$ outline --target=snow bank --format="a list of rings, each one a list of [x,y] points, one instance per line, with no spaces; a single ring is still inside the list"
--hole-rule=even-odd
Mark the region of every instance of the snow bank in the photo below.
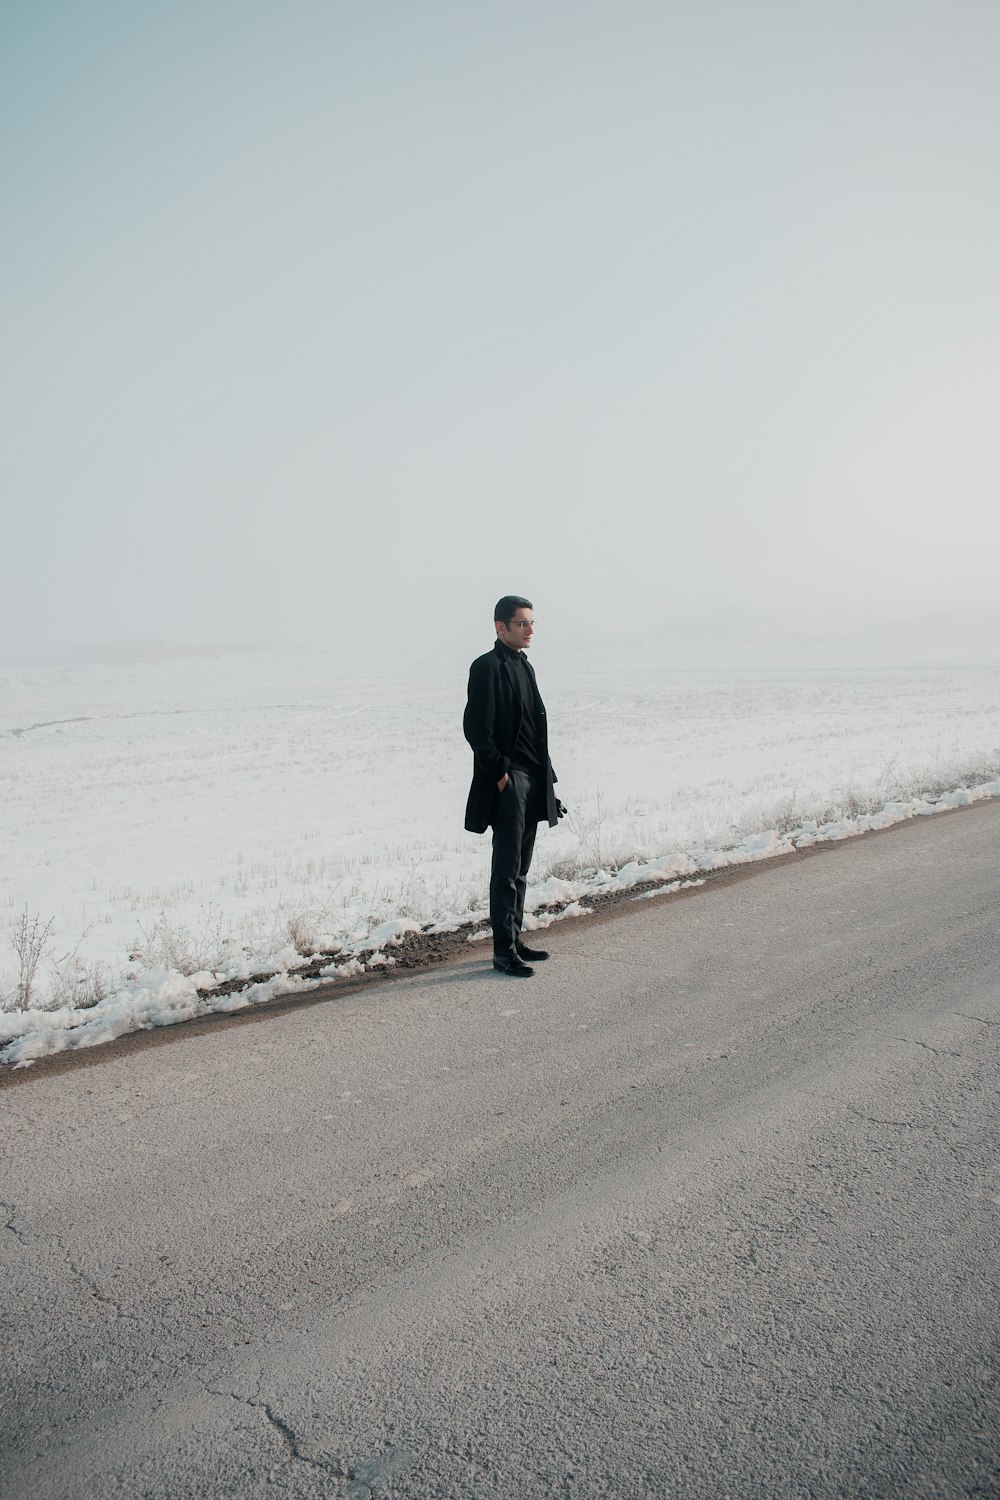
[[[141,982],[110,995],[92,1008],[65,1007],[54,1011],[33,1011],[0,1014],[0,1061],[20,1067],[57,1052],[81,1049],[111,1041],[127,1033],[196,1019],[213,1013],[237,1011],[288,994],[300,993],[316,987],[320,981],[300,979],[286,972],[233,993],[222,995],[205,994],[198,985],[204,975],[184,976],[175,971],[153,971],[144,975]]]
[[[0,1013],[0,1063],[22,1066],[59,1051],[75,1050],[101,1044],[130,1032],[171,1025],[217,1013],[231,1013],[287,995],[317,989],[323,980],[351,978],[370,970],[391,968],[397,960],[381,950],[411,932],[420,931],[419,925],[403,918],[383,923],[356,942],[352,956],[334,960],[319,971],[319,978],[304,979],[290,972],[310,962],[291,946],[277,951],[264,960],[246,959],[227,964],[218,972],[203,970],[186,977],[177,970],[149,969],[136,982],[116,991],[94,1006]],[[221,985],[273,969],[270,977],[226,993],[217,993]]]
[[[0,1062],[21,1067],[54,1053],[98,1045],[133,1031],[171,1025],[216,1013],[238,1011],[282,996],[314,990],[324,980],[347,978],[394,965],[395,960],[383,950],[422,928],[410,919],[398,918],[383,922],[349,946],[338,945],[338,958],[320,970],[320,978],[303,979],[292,972],[309,961],[290,946],[276,951],[266,961],[275,971],[271,977],[228,994],[213,992],[222,983],[261,972],[261,960],[233,962],[217,972],[202,970],[187,977],[176,970],[152,970],[92,1007],[0,1013]],[[820,825],[811,819],[788,831],[764,830],[752,834],[735,847],[711,849],[690,857],[663,856],[646,862],[631,861],[613,874],[602,869],[573,881],[550,876],[528,891],[524,929],[537,930],[567,918],[588,914],[585,898],[643,887],[635,899],[643,899],[703,884],[706,873],[768,859],[825,842],[834,842],[889,827],[913,817],[926,816],[1000,796],[1000,779],[971,787],[960,787],[938,796],[892,801],[873,813],[835,818]],[[469,923],[456,916],[454,920],[433,924],[432,931],[451,931]],[[477,930],[469,941],[489,935]]]
[[[13,1005],[22,979],[16,940],[20,918],[34,916],[48,937],[32,981],[32,1002],[42,1010],[79,1007],[141,985],[158,969],[190,975],[201,994],[281,971],[291,948],[322,963],[393,950],[418,923],[425,932],[465,931],[484,920],[490,844],[460,828],[469,766],[457,727],[461,686],[446,669],[418,678],[371,678],[322,653],[262,653],[226,659],[19,673],[0,682],[0,800],[5,812],[0,877],[0,1008]],[[587,666],[545,675],[570,815],[540,836],[533,913],[553,913],[598,891],[627,892],[702,877],[697,867],[776,855],[798,838],[848,836],[859,810],[894,819],[911,796],[1000,776],[996,723],[1000,667],[935,671],[670,671],[623,666],[611,676]]]
[[[939,812],[972,805],[976,802],[1000,796],[1000,780],[994,780],[971,787],[960,787],[933,798],[917,797],[911,799],[892,801],[876,812],[852,817],[844,816],[820,826],[809,820],[787,836],[792,847],[803,848],[821,842],[831,842],[886,828],[913,817],[931,815]]]
[[[381,949],[388,943],[398,943],[407,934],[422,931],[420,924],[408,919],[399,918],[382,922],[369,933],[358,940],[356,945],[359,951],[370,949]]]

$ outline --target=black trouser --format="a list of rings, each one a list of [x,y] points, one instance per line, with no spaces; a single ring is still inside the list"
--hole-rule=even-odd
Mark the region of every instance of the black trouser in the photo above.
[[[537,776],[513,766],[508,773],[508,782],[499,796],[493,826],[493,849],[490,891],[490,916],[495,954],[514,954],[521,933],[527,877],[535,841],[538,821],[544,814],[545,783],[541,775]]]

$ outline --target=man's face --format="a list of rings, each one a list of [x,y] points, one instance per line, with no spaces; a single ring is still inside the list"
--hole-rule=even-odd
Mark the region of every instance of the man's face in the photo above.
[[[506,645],[516,651],[530,646],[534,630],[534,618],[531,609],[518,608],[514,614],[509,626],[500,621],[494,622],[498,638]]]

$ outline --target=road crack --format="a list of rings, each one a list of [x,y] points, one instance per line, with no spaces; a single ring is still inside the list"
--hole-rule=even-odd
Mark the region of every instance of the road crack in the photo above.
[[[925,1042],[916,1039],[897,1036],[892,1038],[897,1041],[903,1043],[917,1046],[929,1051],[936,1056],[945,1055],[955,1057],[961,1057],[962,1053],[949,1049],[942,1049],[936,1048]]]
[[[91,1292],[92,1298],[103,1306],[109,1307],[120,1320],[130,1322],[141,1328],[146,1326],[137,1315],[124,1309],[120,1302],[102,1290],[94,1277],[74,1261],[57,1236],[51,1236],[65,1257],[67,1266],[71,1272]]]
[[[138,1315],[125,1310],[121,1303],[102,1289],[94,1275],[77,1262],[59,1234],[50,1232],[47,1236],[62,1256],[68,1269],[90,1292],[94,1300],[112,1310],[119,1320],[131,1322],[139,1329],[146,1326]]]
[[[852,1106],[847,1105],[848,1111],[864,1122],[876,1125],[887,1126],[909,1129],[931,1130],[933,1125],[924,1125],[914,1121],[905,1121],[868,1116]]]
[[[347,1480],[354,1476],[336,1459],[324,1460],[315,1458],[303,1450],[295,1430],[273,1407],[269,1402],[242,1395],[237,1392],[217,1389],[202,1382],[205,1393],[223,1399],[230,1399],[253,1410],[261,1412],[269,1425],[275,1430],[288,1454],[293,1460],[336,1478]]]
[[[347,1477],[340,1473],[340,1466],[316,1459],[302,1451],[296,1432],[280,1415],[275,1412],[270,1403],[256,1403],[251,1401],[247,1403],[262,1410],[266,1419],[281,1437],[291,1457],[297,1461],[328,1472],[336,1472],[338,1477]]]
[[[973,1021],[983,1025],[990,1026],[1000,1025],[1000,1019],[994,1019],[984,1018],[964,1013],[953,1013],[961,1018]]]
[[[132,1322],[138,1326],[143,1326],[140,1318],[131,1312],[127,1312],[115,1298],[102,1291],[95,1278],[78,1264],[58,1234],[49,1231],[35,1238],[46,1239],[57,1249],[70,1273],[89,1290],[94,1300],[112,1309],[119,1319]],[[0,1199],[0,1208],[8,1214],[7,1221],[2,1227],[11,1233],[22,1247],[29,1248],[31,1240],[15,1223],[17,1205]]]
[[[305,1451],[293,1426],[276,1411],[270,1402],[212,1387],[202,1379],[201,1384],[206,1394],[233,1401],[260,1413],[278,1435],[284,1448],[291,1459],[328,1476],[347,1482],[346,1495],[352,1500],[366,1500],[385,1479],[409,1467],[413,1461],[413,1455],[404,1448],[392,1447],[373,1455],[354,1466],[346,1466],[337,1458],[319,1459]]]
[[[23,1232],[17,1227],[14,1221],[18,1210],[15,1204],[0,1200],[0,1208],[9,1214],[9,1218],[3,1227],[12,1234],[21,1245],[27,1248],[29,1243]]]

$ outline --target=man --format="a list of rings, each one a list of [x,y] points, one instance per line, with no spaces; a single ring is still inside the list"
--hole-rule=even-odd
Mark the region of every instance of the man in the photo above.
[[[546,714],[526,653],[534,634],[533,606],[528,599],[510,594],[497,602],[494,619],[497,640],[491,651],[472,662],[463,730],[474,754],[474,773],[466,811],[465,828],[480,833],[493,826],[493,847],[490,900],[494,969],[513,977],[530,977],[534,971],[530,963],[548,959],[548,952],[526,948],[521,939],[526,884],[538,823],[543,818],[553,827],[564,811],[554,794],[555,776],[549,759]]]

